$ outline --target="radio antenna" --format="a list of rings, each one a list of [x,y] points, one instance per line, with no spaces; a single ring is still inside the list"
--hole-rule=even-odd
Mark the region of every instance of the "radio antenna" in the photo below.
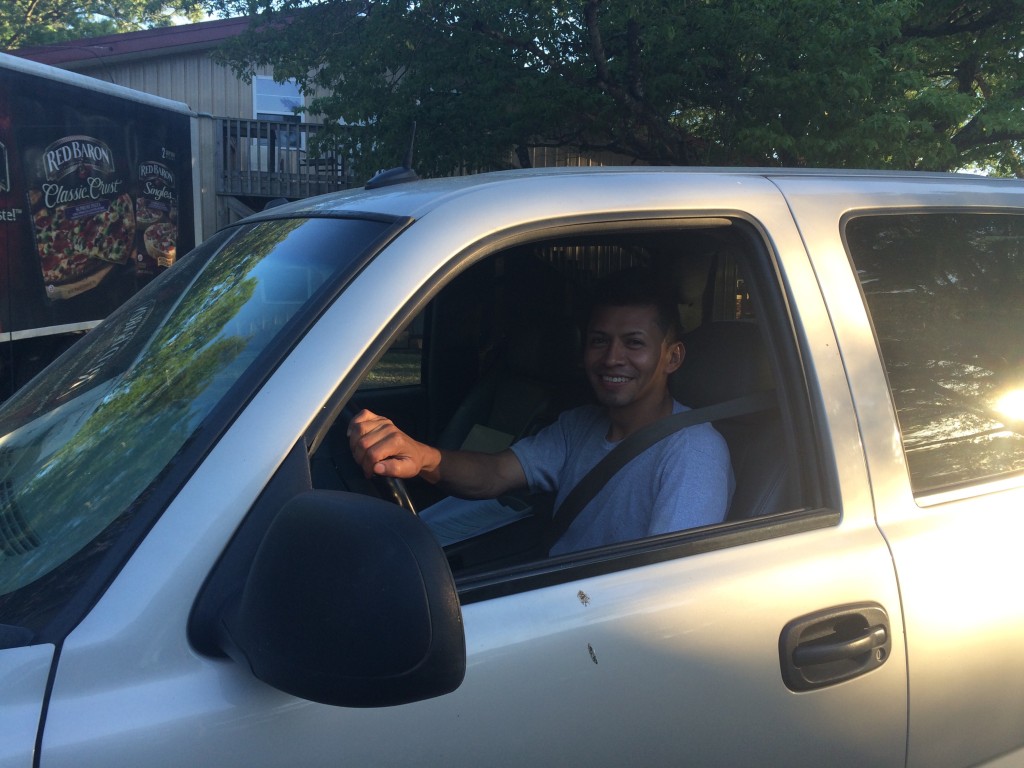
[[[408,147],[403,167],[408,170],[412,170],[412,165],[417,126],[417,122],[413,120],[411,127],[411,133]]]
[[[411,128],[411,135],[404,162],[401,167],[378,171],[365,185],[364,189],[374,189],[387,186],[415,181],[419,178],[412,166],[417,123],[413,120]]]

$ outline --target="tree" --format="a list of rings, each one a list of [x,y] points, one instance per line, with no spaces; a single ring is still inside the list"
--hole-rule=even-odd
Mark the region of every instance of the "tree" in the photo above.
[[[309,108],[332,126],[326,138],[362,161],[364,171],[397,163],[414,120],[419,126],[416,168],[431,175],[504,166],[514,150],[524,165],[532,147],[568,147],[584,153],[610,152],[639,163],[839,166],[940,169],[980,166],[1020,174],[1024,129],[1024,0],[694,0],[667,0],[544,2],[521,0],[511,9],[501,1],[367,0],[257,0],[232,6],[237,0],[205,0],[222,11],[248,12],[253,20],[249,33],[232,41],[222,55],[243,76],[259,65],[271,64],[278,77],[294,77],[313,98]]]
[[[177,3],[164,0],[6,0],[0,7],[0,49],[12,50],[21,47],[130,31],[157,26],[166,26],[174,24],[173,15],[197,21],[203,16],[197,5],[186,0]]]

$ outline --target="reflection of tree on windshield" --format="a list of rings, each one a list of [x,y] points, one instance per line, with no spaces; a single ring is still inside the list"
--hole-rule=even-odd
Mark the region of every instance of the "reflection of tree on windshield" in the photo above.
[[[865,217],[851,221],[846,231],[872,315],[894,395],[911,470],[923,488],[1014,470],[1024,466],[1024,441],[1010,430],[1018,425],[996,408],[1005,394],[1024,386],[1024,343],[1017,329],[1024,328],[1024,223],[1010,215],[945,214]]]
[[[45,529],[56,521],[46,519],[47,510],[80,510],[80,515],[61,515],[64,531],[47,531],[44,539],[67,552],[60,554],[53,549],[43,553],[46,564],[57,564],[84,545],[119,515],[168,464],[212,406],[245,368],[244,364],[233,366],[249,343],[250,336],[225,331],[231,322],[253,298],[259,282],[253,271],[302,222],[290,221],[260,224],[231,244],[227,258],[222,254],[210,261],[182,300],[173,309],[133,368],[125,372],[73,437],[55,453],[21,489],[19,503],[34,527]],[[18,582],[29,582],[27,557],[19,565]]]

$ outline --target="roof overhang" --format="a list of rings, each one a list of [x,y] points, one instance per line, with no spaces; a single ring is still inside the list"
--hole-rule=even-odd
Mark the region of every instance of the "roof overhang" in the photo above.
[[[177,26],[154,28],[133,32],[67,41],[40,46],[28,47],[7,52],[12,55],[38,62],[60,67],[75,69],[95,64],[154,57],[214,48],[223,41],[240,34],[246,30],[250,19],[242,17]]]

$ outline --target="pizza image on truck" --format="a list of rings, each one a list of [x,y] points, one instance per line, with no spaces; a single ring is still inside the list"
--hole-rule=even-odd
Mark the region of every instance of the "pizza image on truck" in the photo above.
[[[193,203],[196,194],[193,174],[195,119],[187,105],[0,53],[0,351],[0,398],[7,396],[121,304],[196,245],[198,228]]]

